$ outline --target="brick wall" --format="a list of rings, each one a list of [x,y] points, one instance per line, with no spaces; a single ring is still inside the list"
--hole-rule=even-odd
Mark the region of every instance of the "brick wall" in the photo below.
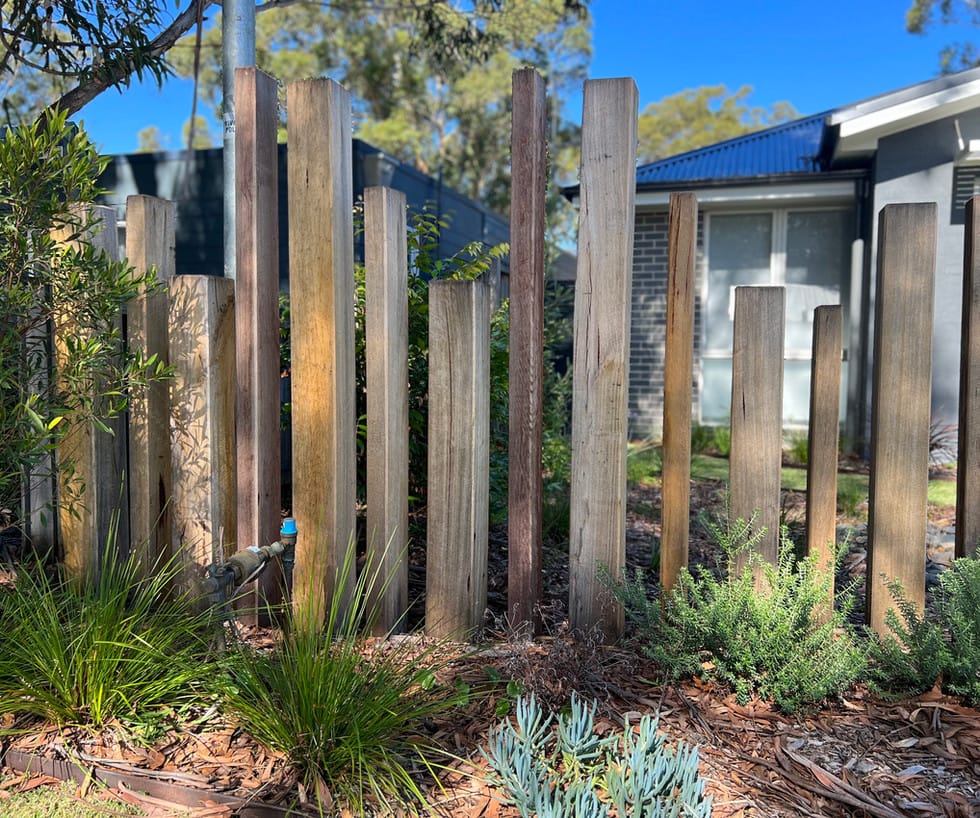
[[[666,210],[658,212],[642,211],[637,213],[635,223],[632,294],[629,405],[629,434],[632,439],[660,439],[663,420],[664,352],[666,316],[668,238],[668,214]],[[697,418],[699,355],[701,328],[699,295],[695,303],[695,360],[693,377],[694,389],[693,417]],[[700,294],[703,278],[703,219],[699,216],[698,230],[697,291]]]

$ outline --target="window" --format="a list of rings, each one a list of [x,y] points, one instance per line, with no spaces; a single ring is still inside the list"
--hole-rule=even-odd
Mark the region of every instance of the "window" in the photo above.
[[[810,209],[708,215],[706,231],[707,271],[704,294],[701,411],[702,423],[726,423],[730,417],[731,365],[735,286],[778,285],[786,287],[786,323],[783,416],[786,426],[805,425],[808,414],[813,311],[816,306],[846,302],[850,277],[850,251],[853,234],[853,215],[849,209]]]

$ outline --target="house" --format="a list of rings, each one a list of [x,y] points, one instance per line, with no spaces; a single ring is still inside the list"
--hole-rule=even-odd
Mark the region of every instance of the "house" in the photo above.
[[[807,421],[813,308],[819,304],[842,303],[845,315],[842,416],[845,440],[855,447],[868,439],[878,213],[887,203],[937,202],[938,224],[932,401],[933,420],[955,424],[958,410],[960,329],[965,202],[980,190],[980,68],[922,83],[639,167],[637,171],[629,404],[631,437],[659,436],[661,431],[667,276],[668,198],[672,191],[695,191],[699,202],[694,419],[706,425],[729,422],[733,293],[736,285],[773,284],[786,286],[786,323],[783,415],[785,427],[804,427]]]
[[[142,153],[113,156],[98,182],[107,192],[99,202],[115,208],[121,234],[125,229],[125,205],[128,196],[142,193],[176,202],[176,268],[179,273],[222,275],[224,268],[223,209],[223,148],[201,150]],[[420,171],[396,160],[365,142],[354,138],[352,148],[353,189],[355,201],[361,197],[366,186],[385,185],[404,192],[410,210],[419,211],[426,208],[438,217],[447,217],[448,225],[440,234],[439,257],[447,258],[474,240],[490,246],[509,241],[509,221]],[[279,206],[279,265],[281,288],[288,291],[288,234],[286,144],[279,144],[278,149]],[[507,293],[507,269],[505,260],[500,288],[503,295]],[[362,246],[355,246],[356,256],[363,258]],[[120,248],[126,247],[121,235]]]

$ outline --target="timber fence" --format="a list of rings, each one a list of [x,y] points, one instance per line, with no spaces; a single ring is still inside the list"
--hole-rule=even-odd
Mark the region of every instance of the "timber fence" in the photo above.
[[[128,540],[148,564],[172,547],[184,562],[188,583],[234,546],[264,545],[277,539],[280,516],[276,109],[276,82],[255,68],[236,71],[238,250],[236,279],[178,275],[173,268],[174,205],[145,196],[127,202],[127,256],[138,269],[155,265],[170,291],[128,304],[130,341],[170,362],[177,377],[140,395],[130,411]],[[354,254],[352,221],[351,104],[348,92],[328,79],[287,85],[292,404],[292,511],[299,528],[292,603],[321,620],[332,596],[352,591],[334,584],[355,528]],[[625,562],[627,414],[637,101],[633,80],[590,80],[584,87],[578,261],[575,289],[569,616],[573,629],[600,627],[609,639],[622,633],[624,613],[597,580],[599,564],[617,573]],[[924,603],[930,372],[936,232],[935,205],[890,205],[881,212],[875,311],[867,604],[870,625],[882,631],[890,597],[881,576],[897,579],[920,610]],[[483,281],[439,281],[430,290],[428,522],[425,629],[439,637],[463,637],[481,624],[487,597],[490,286]],[[536,625],[542,582],[541,543],[545,167],[545,93],[542,78],[530,69],[515,72],[512,141],[508,611],[512,623]],[[367,541],[381,581],[376,587],[381,633],[398,625],[407,607],[408,392],[405,200],[398,191],[374,187],[365,193],[367,417]],[[767,527],[761,553],[774,561],[778,545],[785,292],[778,287],[738,287],[735,296],[731,431],[731,514]],[[697,200],[686,192],[670,200],[664,431],[661,580],[669,588],[688,559],[690,460]],[[824,565],[832,563],[835,533],[842,318],[840,305],[823,305],[815,311],[809,433],[807,548]],[[980,214],[975,200],[968,206],[965,261],[956,554],[975,556],[980,533],[980,266],[976,253]],[[124,480],[119,446],[88,436],[69,443],[100,500],[60,519],[66,564],[73,571],[94,571],[112,509],[101,493]],[[280,583],[273,575],[255,594],[272,600]]]

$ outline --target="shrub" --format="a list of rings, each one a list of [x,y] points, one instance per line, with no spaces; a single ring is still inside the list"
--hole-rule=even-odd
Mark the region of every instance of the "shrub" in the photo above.
[[[515,806],[522,818],[564,818],[571,815],[586,818],[608,816],[612,807],[618,817],[657,818],[682,815],[707,818],[711,811],[711,798],[704,795],[704,782],[698,774],[698,751],[679,742],[671,749],[657,730],[657,720],[644,715],[636,732],[627,724],[624,733],[601,737],[594,731],[595,703],[587,709],[573,693],[569,715],[560,715],[553,731],[551,715],[545,717],[533,696],[516,700],[515,725],[505,720],[492,731],[484,757],[491,766],[490,782],[505,793],[504,802]]]
[[[211,678],[215,668],[207,660],[209,634],[207,613],[195,614],[189,600],[167,593],[177,573],[176,564],[165,565],[144,579],[136,559],[117,559],[115,548],[107,547],[97,580],[85,586],[60,575],[51,578],[42,565],[20,570],[12,587],[0,590],[0,714],[29,715],[58,724],[85,724],[99,727],[119,718],[137,728],[184,704],[203,700],[206,680]]]
[[[871,681],[874,688],[885,694],[914,695],[928,689],[939,682],[947,692],[963,696],[973,704],[980,703],[980,561],[973,559],[958,559],[941,575],[936,595],[935,618],[920,616],[916,608],[907,598],[898,582],[891,582],[888,586],[898,609],[886,611],[885,620],[892,632],[884,637],[872,633],[872,658]]]
[[[91,423],[100,427],[125,409],[129,393],[150,378],[166,376],[167,372],[154,358],[143,360],[139,351],[123,350],[120,311],[125,300],[158,286],[153,275],[144,275],[94,249],[85,239],[99,228],[95,215],[80,206],[93,202],[100,191],[95,183],[105,163],[87,137],[58,112],[35,123],[7,130],[0,139],[0,379],[0,509],[17,509],[29,475],[36,479],[52,476],[49,455],[72,426]],[[70,475],[73,463],[61,451],[60,471]],[[52,354],[52,336],[58,353]]]
[[[640,571],[635,580],[612,584],[613,591],[624,604],[644,650],[671,679],[704,674],[731,686],[743,702],[753,695],[772,700],[786,712],[806,707],[847,688],[864,670],[865,657],[847,623],[848,604],[829,612],[826,601],[833,574],[819,570],[812,558],[795,561],[793,545],[783,533],[776,566],[764,561],[753,549],[764,531],[753,531],[753,521],[738,520],[724,526],[708,523],[725,554],[726,576],[719,580],[706,571],[695,577],[683,568],[673,591],[656,600],[647,599]],[[748,559],[743,568],[736,568],[737,556],[748,551]],[[756,572],[762,574],[761,591],[756,582]]]
[[[242,728],[271,749],[287,754],[305,788],[317,798],[322,809],[335,800],[360,815],[371,801],[388,812],[426,802],[413,773],[420,767],[429,768],[441,751],[424,738],[424,722],[461,704],[461,690],[436,684],[434,672],[438,667],[432,648],[413,658],[409,641],[369,656],[359,629],[362,623],[370,625],[371,569],[362,569],[346,613],[341,610],[341,594],[333,594],[323,631],[302,620],[288,619],[285,633],[271,653],[260,652],[238,644],[229,655],[227,673],[220,681],[225,707]],[[351,545],[334,587],[343,587],[354,564],[354,549]]]

